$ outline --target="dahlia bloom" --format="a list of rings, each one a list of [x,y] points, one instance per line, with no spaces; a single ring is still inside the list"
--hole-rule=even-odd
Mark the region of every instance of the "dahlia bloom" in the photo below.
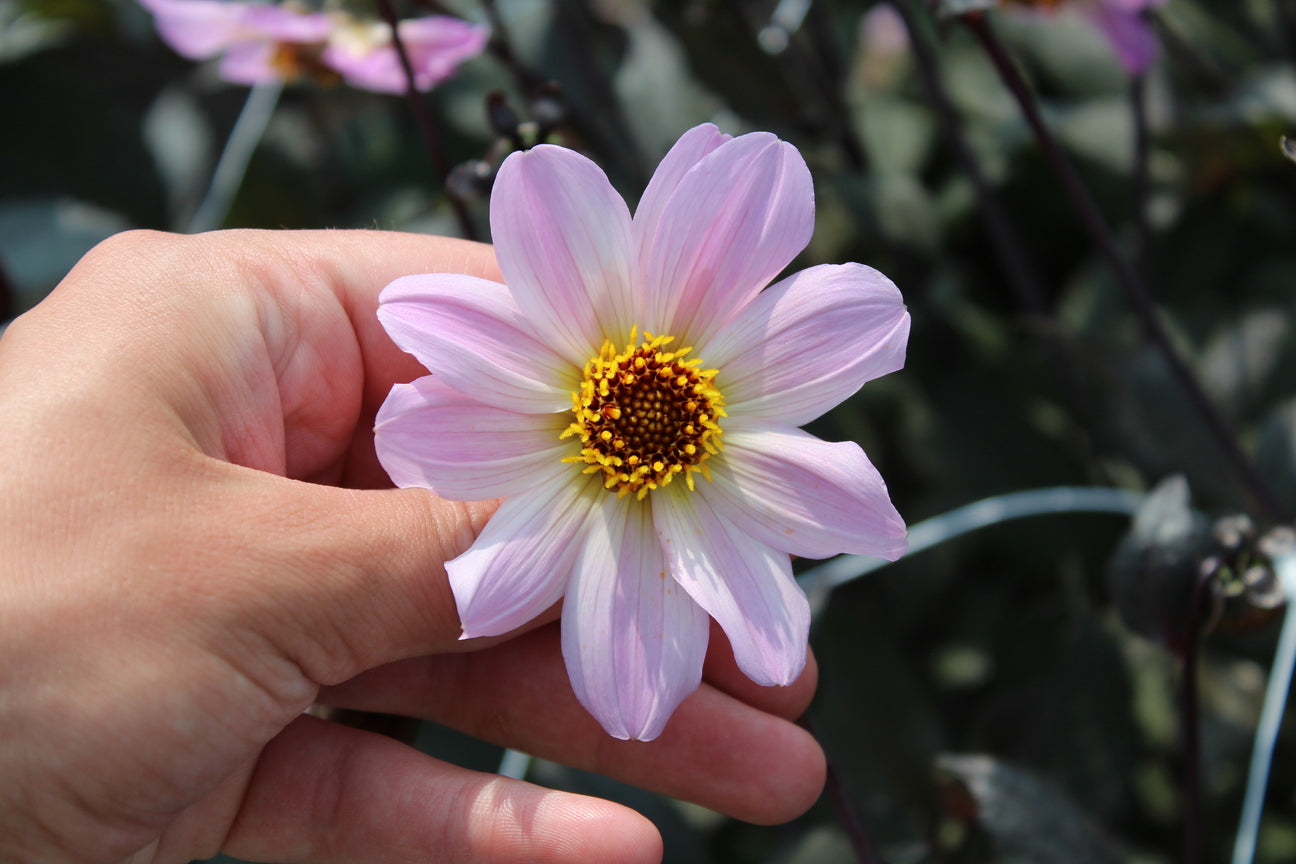
[[[1144,16],[1145,10],[1163,5],[1167,0],[1075,0],[1074,5],[1105,37],[1128,72],[1135,74],[1145,71],[1157,57],[1158,44],[1155,32]],[[1065,5],[1065,0],[1008,0],[1010,5],[1027,6],[1049,10]]]
[[[391,29],[384,22],[352,22],[335,28],[321,56],[323,63],[341,74],[351,85],[378,92],[405,93],[407,81],[391,38]],[[414,72],[416,88],[425,91],[453,75],[460,63],[479,54],[485,46],[489,30],[448,16],[429,16],[399,22],[397,28]]]
[[[491,227],[504,284],[459,274],[407,275],[383,289],[378,316],[390,336],[434,374],[394,387],[375,419],[376,452],[396,485],[423,487],[454,500],[505,499],[470,549],[446,565],[465,637],[506,634],[562,599],[562,649],[575,695],[613,737],[651,740],[661,732],[674,708],[699,685],[712,617],[724,628],[742,672],[761,685],[791,684],[804,667],[811,611],[790,569],[790,554],[818,558],[849,551],[894,559],[906,551],[906,530],[881,477],[856,443],[827,443],[795,428],[824,414],[869,380],[902,367],[910,321],[896,287],[880,272],[858,264],[816,266],[765,287],[810,241],[814,206],[810,173],[795,148],[762,131],[731,139],[709,124],[693,128],[675,144],[655,173],[633,217],[600,168],[573,151],[547,144],[510,155],[500,167],[491,198]]]
[[[300,48],[326,40],[332,26],[328,15],[321,13],[303,13],[287,7],[215,0],[139,0],[152,14],[159,34],[179,55],[192,60],[203,60],[220,56],[220,77],[234,83],[253,85],[286,77],[285,60]]]
[[[220,56],[219,75],[229,82],[250,85],[309,76],[329,80],[344,79],[354,86],[381,92],[405,92],[406,80],[387,25],[376,21],[360,22],[343,12],[310,13],[285,5],[218,0],[138,0],[152,14],[160,36],[178,53],[189,59],[204,60]],[[398,28],[413,68],[417,88],[426,91],[451,75],[460,63],[478,54],[485,45],[489,30],[448,16],[431,16],[399,22]]]

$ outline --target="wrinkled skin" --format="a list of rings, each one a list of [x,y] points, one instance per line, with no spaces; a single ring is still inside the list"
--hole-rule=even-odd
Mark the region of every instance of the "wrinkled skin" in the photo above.
[[[790,688],[760,689],[738,672],[721,634],[714,629],[705,682],[652,744],[613,741],[574,701],[559,654],[555,613],[508,637],[463,642],[442,563],[467,548],[493,507],[441,501],[422,489],[390,490],[372,447],[372,417],[390,385],[425,373],[389,342],[374,317],[377,292],[399,274],[441,270],[499,278],[490,247],[447,239],[368,232],[247,232],[180,237],[143,232],[118,235],[89,253],[46,301],[11,325],[0,342],[0,763],[0,861],[182,862],[223,852],[260,861],[365,862],[430,861],[649,862],[661,859],[660,839],[650,823],[625,807],[450,766],[387,738],[302,715],[312,703],[410,714],[757,822],[786,821],[808,808],[822,787],[824,762],[816,742],[792,723],[814,692],[814,665]]]

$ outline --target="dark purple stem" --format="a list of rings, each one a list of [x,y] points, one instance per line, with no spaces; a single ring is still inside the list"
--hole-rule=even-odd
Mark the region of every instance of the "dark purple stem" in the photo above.
[[[494,0],[482,0],[481,4],[487,15],[491,28],[490,50],[509,70],[513,76],[518,89],[524,96],[528,96],[541,86],[542,80],[522,63],[513,47],[509,31]]]
[[[1238,476],[1259,504],[1275,522],[1290,522],[1292,516],[1242,451],[1232,431],[1206,395],[1195,375],[1174,347],[1161,322],[1152,300],[1142,281],[1120,250],[1100,211],[1065,154],[1044,122],[1033,94],[982,13],[972,13],[962,17],[962,21],[983,46],[1005,84],[1012,93],[1074,209],[1100,252],[1107,261],[1142,324],[1146,335],[1161,354],[1170,370]]]
[[[1200,703],[1198,689],[1198,661],[1203,609],[1214,573],[1213,570],[1200,577],[1194,585],[1181,639],[1182,653],[1182,676],[1180,717],[1182,741],[1182,785],[1185,804],[1182,830],[1183,864],[1198,864],[1203,840],[1204,812],[1200,757]]]
[[[406,79],[406,98],[441,181],[441,189],[454,210],[463,238],[475,241],[479,238],[465,203],[457,197],[446,192],[446,185],[451,169],[438,131],[436,122],[428,106],[418,91],[414,70],[404,43],[399,33],[398,19],[390,0],[376,0],[380,13],[390,29],[393,43]]]
[[[1150,190],[1150,144],[1146,100],[1146,75],[1141,73],[1133,76],[1130,87],[1131,108],[1134,124],[1134,155],[1131,203],[1136,230],[1137,243],[1135,257],[1137,271],[1151,294],[1153,286],[1151,264],[1151,230],[1148,211],[1148,201]]]
[[[886,864],[876,851],[830,759],[826,759],[827,765],[825,792],[860,864]],[[807,715],[798,719],[798,724],[817,739],[818,737],[812,722]]]
[[[964,134],[961,119],[941,80],[938,59],[920,27],[910,5],[911,1],[893,4],[906,25],[917,70],[935,111],[945,139],[960,167],[972,186],[987,234],[1003,267],[1008,283],[1022,306],[1030,315],[1047,317],[1047,305],[1022,241],[995,194]]]

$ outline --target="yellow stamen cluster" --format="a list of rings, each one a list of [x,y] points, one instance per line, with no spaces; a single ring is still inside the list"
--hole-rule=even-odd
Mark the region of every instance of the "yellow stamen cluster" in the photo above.
[[[572,394],[575,420],[560,437],[579,437],[581,452],[565,461],[587,463],[584,473],[602,472],[605,487],[622,495],[633,491],[639,499],[682,475],[690,490],[694,488],[694,472],[711,479],[704,460],[721,449],[719,419],[725,415],[722,395],[713,383],[718,370],[702,370],[700,359],[683,359],[692,349],[666,350],[673,337],[645,334],[639,345],[633,330],[629,345],[619,353],[609,340],[586,365],[580,389]]]

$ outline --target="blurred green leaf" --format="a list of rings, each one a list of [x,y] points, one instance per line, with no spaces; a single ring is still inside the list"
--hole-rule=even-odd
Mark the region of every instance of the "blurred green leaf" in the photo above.
[[[956,818],[968,821],[986,832],[993,842],[993,860],[998,864],[1053,864],[1064,861],[1070,864],[1119,864],[1124,860],[1094,822],[1052,785],[1024,768],[1013,766],[989,756],[945,754],[937,759],[936,766],[948,812]]]
[[[13,314],[24,311],[40,301],[90,248],[110,235],[133,227],[126,217],[84,202],[58,198],[0,201],[0,257],[15,292]]]

